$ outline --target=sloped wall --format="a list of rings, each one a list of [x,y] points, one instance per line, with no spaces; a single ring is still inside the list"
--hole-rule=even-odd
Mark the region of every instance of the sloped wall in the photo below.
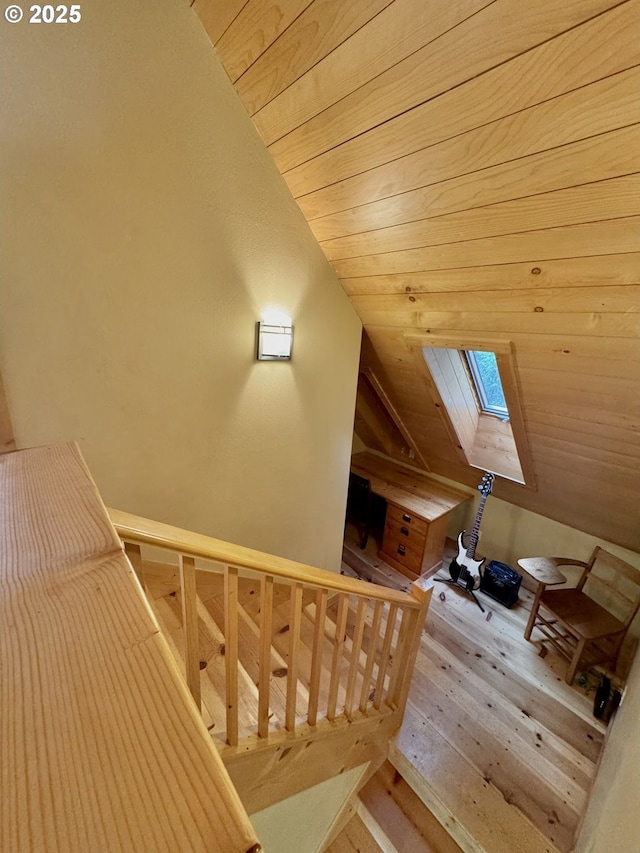
[[[601,761],[598,775],[593,787],[583,825],[575,849],[576,853],[608,853],[615,850],[628,851],[640,849],[640,813],[637,808],[638,786],[638,768],[640,761],[640,742],[637,735],[640,710],[640,658],[637,657],[629,677],[622,703],[611,724]]]
[[[334,570],[339,568],[361,325],[226,77],[202,26],[187,4],[173,0],[96,0],[82,9],[81,23],[61,25],[2,24],[3,113],[2,118],[3,251],[0,360],[19,447],[77,438],[106,504]],[[269,305],[289,313],[295,322],[294,360],[288,365],[254,361],[255,323]]]

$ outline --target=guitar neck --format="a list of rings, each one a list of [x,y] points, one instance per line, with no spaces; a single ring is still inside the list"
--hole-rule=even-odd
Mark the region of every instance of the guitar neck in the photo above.
[[[479,537],[479,530],[487,495],[483,494],[481,497],[480,502],[472,530],[469,536],[469,544],[466,551],[466,554],[469,559],[475,559],[475,551]]]

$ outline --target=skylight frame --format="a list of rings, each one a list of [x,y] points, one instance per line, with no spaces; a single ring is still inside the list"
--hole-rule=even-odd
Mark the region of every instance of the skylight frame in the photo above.
[[[488,470],[527,489],[537,491],[535,471],[531,455],[520,394],[515,347],[511,340],[485,335],[481,337],[464,333],[455,336],[430,332],[404,331],[403,338],[412,355],[416,371],[422,376],[439,415],[462,462],[483,470]],[[474,399],[474,409],[479,420],[478,424],[484,431],[488,427],[494,432],[509,431],[514,445],[515,459],[520,470],[520,475],[513,475],[494,467],[484,459],[481,465],[468,455],[470,450],[473,457],[475,438],[470,447],[468,442],[461,441],[454,411],[442,397],[427,365],[423,352],[424,347],[447,350],[457,350],[461,369],[466,373],[469,392],[473,395],[473,386],[463,353],[468,350],[491,351],[495,355],[503,391],[510,418],[506,423],[494,416],[480,411]],[[500,456],[512,455],[500,450]],[[496,427],[489,427],[493,421]]]

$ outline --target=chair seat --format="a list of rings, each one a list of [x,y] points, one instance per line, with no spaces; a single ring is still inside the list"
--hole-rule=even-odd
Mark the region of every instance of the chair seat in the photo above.
[[[542,604],[549,608],[555,615],[573,631],[585,638],[590,640],[624,631],[626,626],[585,594],[575,589],[563,589],[559,590],[546,590],[541,597]]]

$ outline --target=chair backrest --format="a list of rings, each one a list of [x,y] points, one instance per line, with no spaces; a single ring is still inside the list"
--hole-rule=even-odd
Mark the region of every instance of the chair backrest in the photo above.
[[[631,624],[640,606],[640,571],[614,555],[597,546],[586,566],[576,587],[604,607],[627,627]]]
[[[365,520],[369,513],[371,494],[370,481],[352,472],[350,473],[347,504],[347,516],[353,518],[360,520]]]

